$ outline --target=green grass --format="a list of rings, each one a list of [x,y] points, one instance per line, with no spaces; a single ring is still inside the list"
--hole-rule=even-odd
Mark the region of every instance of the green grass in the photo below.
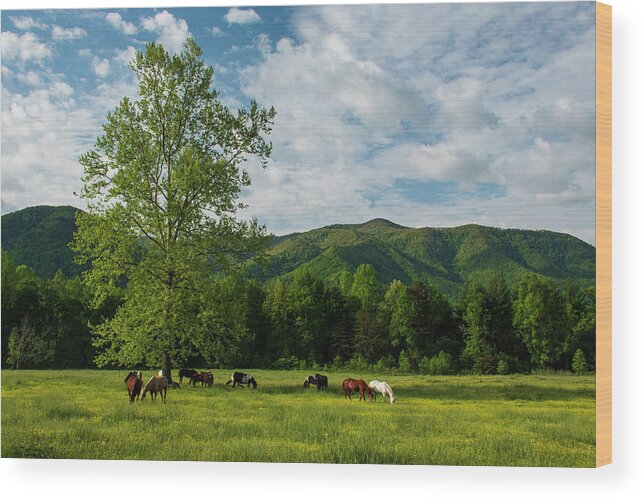
[[[358,378],[387,380],[396,392],[396,403],[345,401],[340,391],[340,381],[350,373],[329,373],[330,386],[326,394],[302,388],[305,372],[251,370],[260,384],[256,390],[225,387],[229,372],[216,371],[214,388],[186,387],[168,392],[167,404],[147,400],[130,405],[123,380],[126,371],[89,370],[77,371],[2,371],[2,457],[47,458],[121,459],[416,464],[592,467],[595,459],[595,381],[593,376],[406,376],[349,374]]]

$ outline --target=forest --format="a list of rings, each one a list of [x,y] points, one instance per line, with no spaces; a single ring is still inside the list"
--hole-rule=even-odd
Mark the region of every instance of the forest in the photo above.
[[[212,275],[204,296],[194,297],[193,312],[203,332],[190,340],[190,330],[182,334],[187,339],[176,362],[195,366],[291,369],[351,369],[433,374],[477,373],[502,374],[540,370],[561,370],[582,373],[595,369],[595,290],[569,280],[563,283],[535,274],[526,274],[512,287],[499,275],[487,274],[466,280],[457,300],[450,300],[429,282],[415,281],[408,285],[396,279],[382,285],[372,265],[360,264],[354,272],[344,270],[324,280],[301,268],[290,276],[266,283],[232,274],[223,278]],[[67,277],[60,271],[50,278],[42,279],[28,266],[15,264],[7,252],[2,252],[2,364],[10,368],[76,368],[117,365],[105,352],[110,346],[92,330],[111,317],[127,298],[127,288],[117,287],[97,306],[87,285],[79,276]]]

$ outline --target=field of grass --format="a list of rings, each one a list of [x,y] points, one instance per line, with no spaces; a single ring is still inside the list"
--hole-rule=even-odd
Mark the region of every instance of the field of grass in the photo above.
[[[3,371],[2,376],[2,457],[297,462],[593,467],[595,456],[595,381],[593,376],[520,375],[510,376],[445,376],[379,375],[352,373],[329,373],[329,389],[324,394],[302,388],[305,372],[251,370],[260,385],[256,390],[226,387],[229,372],[216,371],[214,388],[188,387],[168,391],[167,403],[146,401],[130,404],[123,380],[127,371],[92,370],[46,371]],[[340,391],[341,380],[347,376],[387,380],[396,392],[396,403],[346,401]],[[144,372],[145,380],[153,373]]]

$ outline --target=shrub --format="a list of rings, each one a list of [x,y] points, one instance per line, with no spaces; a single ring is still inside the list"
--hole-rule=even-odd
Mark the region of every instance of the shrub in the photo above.
[[[294,356],[288,357],[282,357],[276,360],[273,364],[273,369],[281,370],[285,370],[296,369],[300,368],[300,360]]]
[[[429,366],[430,360],[427,356],[423,356],[419,363],[419,370],[421,374],[429,374]]]
[[[338,371],[344,368],[344,363],[340,355],[336,355],[333,359],[332,363],[331,365],[334,370]]]
[[[577,349],[573,357],[572,362],[572,370],[574,373],[579,375],[587,372],[587,362],[584,354],[581,349]]]
[[[399,370],[402,372],[410,372],[412,368],[410,360],[408,356],[404,350],[402,350],[399,355],[398,364]]]
[[[500,359],[497,366],[496,371],[498,375],[505,375],[509,373],[509,366],[507,362],[503,359]]]
[[[345,367],[350,370],[359,371],[366,371],[370,370],[370,366],[367,359],[360,354],[356,353],[350,358]]]
[[[451,371],[452,365],[452,358],[450,354],[440,351],[437,355],[432,357],[428,362],[427,366],[428,374],[435,375],[447,374]]]

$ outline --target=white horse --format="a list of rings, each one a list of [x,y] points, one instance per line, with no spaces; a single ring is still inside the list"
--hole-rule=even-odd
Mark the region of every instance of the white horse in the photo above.
[[[393,404],[395,400],[395,397],[392,388],[385,382],[381,382],[377,380],[374,380],[369,383],[369,387],[375,392],[378,392],[382,394],[385,401],[387,394],[389,397],[390,403]]]

